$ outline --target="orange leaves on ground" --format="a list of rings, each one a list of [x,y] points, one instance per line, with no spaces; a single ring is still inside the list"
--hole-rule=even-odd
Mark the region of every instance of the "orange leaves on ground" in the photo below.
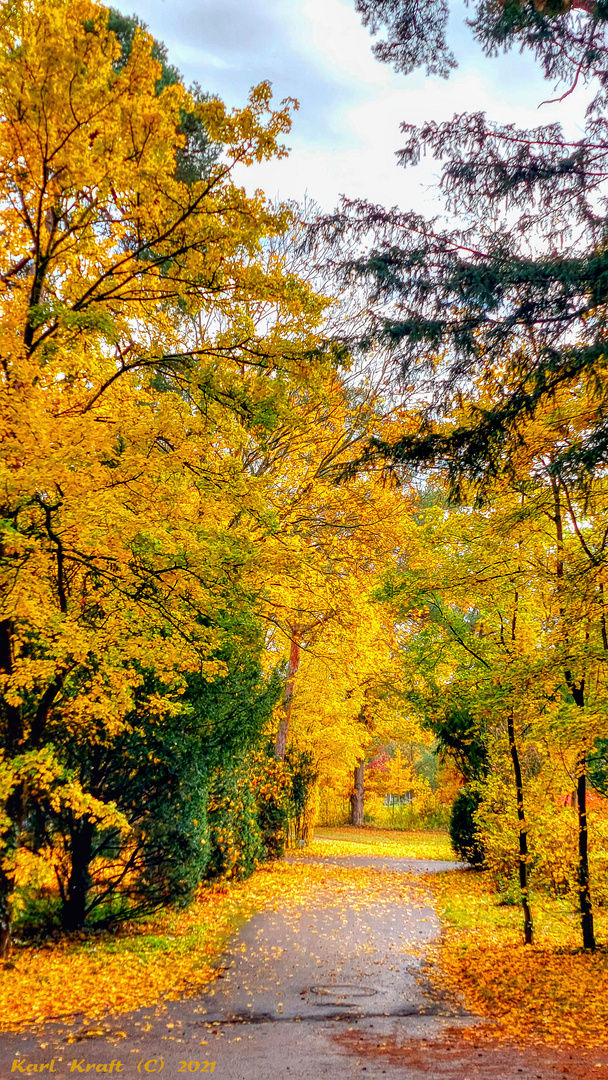
[[[0,984],[0,1012],[4,1029],[55,1018],[84,1013],[90,1018],[146,1005],[190,991],[211,977],[211,961],[234,924],[237,907],[232,897],[208,892],[186,913],[165,915],[157,920],[125,929],[116,934],[79,935],[35,947],[16,947]]]
[[[499,942],[491,935],[480,935],[477,941],[452,941],[442,949],[441,964],[451,985],[464,992],[467,1005],[475,1011],[497,1020],[507,1034],[544,1043],[569,1043],[573,1045],[608,1045],[608,958],[605,953],[588,954],[560,951],[548,945],[529,948],[514,942]]]
[[[442,984],[460,995],[469,1009],[496,1022],[499,1032],[508,1037],[540,1044],[568,1044],[588,1047],[608,1045],[608,950],[600,949],[594,953],[583,952],[579,947],[580,932],[577,917],[566,914],[563,905],[547,903],[535,907],[535,944],[531,947],[522,945],[521,918],[519,907],[499,907],[491,883],[486,876],[464,872],[426,879],[438,899],[440,912],[449,922],[441,945],[435,948],[430,971]],[[596,913],[596,928],[604,938],[608,922],[605,912]]]
[[[248,881],[202,890],[196,902],[185,912],[166,912],[149,921],[124,928],[121,932],[79,935],[38,946],[17,946],[0,982],[0,1029],[16,1028],[57,1017],[68,1018],[85,1012],[87,1019],[97,1019],[109,1013],[119,1013],[193,993],[213,978],[213,960],[220,954],[230,933],[245,919],[263,908],[334,903],[344,907],[367,900],[383,903],[404,895],[403,876],[380,874],[374,871],[315,865],[273,863],[259,869]]]

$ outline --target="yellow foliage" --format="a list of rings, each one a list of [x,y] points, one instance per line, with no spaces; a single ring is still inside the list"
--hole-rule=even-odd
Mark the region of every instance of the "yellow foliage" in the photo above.
[[[120,732],[146,674],[156,679],[149,710],[160,718],[176,709],[189,671],[211,680],[226,670],[218,655],[226,638],[224,613],[248,612],[277,566],[276,546],[264,559],[272,512],[249,459],[289,415],[289,397],[336,379],[333,360],[311,360],[326,302],[268,251],[268,240],[285,232],[294,215],[285,206],[273,207],[259,192],[250,198],[231,179],[235,167],[285,152],[280,140],[290,127],[290,102],[272,112],[269,84],[253,88],[246,108],[229,112],[219,100],[199,103],[178,82],[157,93],[160,66],[151,56],[153,40],[139,29],[125,64],[117,64],[121,47],[107,27],[108,10],[90,0],[17,0],[4,8],[0,32],[0,195],[3,221],[0,236],[0,481],[3,491],[0,578],[0,689],[7,756],[1,767],[2,808],[16,791],[106,823],[125,824],[112,806],[104,807],[64,771],[44,744],[72,740],[102,743]],[[198,120],[222,145],[222,155],[202,178],[186,184],[177,170],[183,116]],[[15,847],[18,825],[7,834]]]

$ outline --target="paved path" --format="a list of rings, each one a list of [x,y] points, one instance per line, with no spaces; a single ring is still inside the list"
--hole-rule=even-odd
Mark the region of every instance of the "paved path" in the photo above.
[[[327,864],[328,872],[322,887],[314,893],[314,902],[288,910],[268,910],[252,918],[232,942],[217,968],[217,977],[199,997],[150,1008],[69,1033],[76,1041],[69,1043],[67,1030],[47,1024],[43,1035],[4,1036],[0,1044],[0,1078],[15,1074],[15,1057],[24,1065],[55,1059],[55,1071],[62,1080],[85,1068],[119,1062],[125,1080],[158,1073],[162,1061],[162,1080],[178,1080],[182,1074],[212,1072],[222,1080],[350,1080],[355,1077],[414,1078],[439,1075],[425,1067],[424,1040],[438,1036],[444,1028],[473,1023],[456,1004],[431,995],[422,972],[424,948],[439,931],[439,921],[411,876],[389,890],[395,870],[410,875],[458,865],[362,856],[310,859]],[[365,891],[344,890],[344,873],[332,879],[331,864],[356,867],[367,866],[386,876],[387,900],[382,897],[383,882],[366,898]],[[411,1040],[417,1052],[385,1053],[383,1047],[407,1046]],[[471,1070],[441,1071],[441,1077],[465,1077]],[[517,1080],[526,1080],[526,1070],[517,1069]],[[510,1080],[510,1070],[500,1080]]]
[[[315,907],[263,912],[253,918],[243,930],[224,959],[219,979],[210,987],[205,998],[209,1019],[251,1019],[254,1023],[280,1018],[315,1022],[322,1018],[348,1015],[404,1015],[428,1010],[430,1005],[421,988],[422,947],[438,933],[439,925],[435,913],[412,889],[401,904],[378,905],[363,898],[356,908],[338,905],[330,883],[317,893]]]
[[[451,861],[409,858],[388,856],[352,855],[347,856],[331,855],[309,857],[304,855],[286,856],[284,861],[290,863],[297,863],[303,861],[349,867],[367,867],[383,871],[390,871],[415,876],[432,873],[437,873],[465,867],[465,863]]]

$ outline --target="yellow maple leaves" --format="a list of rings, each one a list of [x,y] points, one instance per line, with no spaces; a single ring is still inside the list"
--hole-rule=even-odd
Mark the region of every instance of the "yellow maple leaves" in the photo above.
[[[40,4],[12,3],[0,31],[0,105],[4,118],[0,147],[3,229],[0,239],[0,342],[2,353],[3,612],[12,658],[0,665],[5,701],[15,708],[57,683],[57,694],[78,671],[78,683],[63,702],[65,721],[76,730],[90,720],[119,725],[142,667],[154,668],[165,682],[192,666],[211,677],[223,669],[211,656],[220,641],[210,616],[226,587],[225,531],[234,511],[221,505],[230,476],[223,460],[221,424],[229,437],[235,384],[246,412],[250,389],[242,368],[254,370],[254,399],[274,392],[268,371],[289,366],[310,343],[321,308],[308,287],[286,277],[277,261],[265,266],[260,246],[264,237],[285,228],[289,212],[270,208],[260,194],[250,199],[230,181],[235,164],[281,151],[277,139],[289,126],[288,108],[269,113],[270,91],[265,84],[254,90],[246,110],[229,114],[220,101],[195,102],[178,82],[157,92],[160,65],[151,56],[152,39],[138,31],[127,59],[107,25],[107,10],[91,2],[51,0]],[[223,143],[224,157],[189,185],[179,178],[176,161],[184,140],[180,124],[185,113]],[[252,307],[272,314],[261,330],[248,315]]]
[[[537,944],[531,948],[520,943],[518,907],[496,906],[499,900],[487,876],[456,873],[426,879],[439,902],[440,913],[447,919],[447,930],[439,947],[433,949],[433,958],[439,965],[430,969],[431,977],[461,996],[468,1008],[494,1022],[492,1032],[520,1041],[544,1044],[568,1044],[587,1047],[608,1045],[608,965],[605,951],[590,954],[579,949],[577,932],[565,917],[563,907],[556,901],[536,905]],[[605,924],[603,911],[596,916],[601,931]]]

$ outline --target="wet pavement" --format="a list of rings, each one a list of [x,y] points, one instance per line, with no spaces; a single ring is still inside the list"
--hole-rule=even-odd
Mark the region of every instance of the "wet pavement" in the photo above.
[[[254,917],[247,925],[224,960],[220,977],[204,996],[210,1020],[234,1016],[256,1020],[280,1017],[313,1020],[346,1012],[358,1015],[401,1015],[406,1011],[419,1011],[429,1004],[420,986],[423,946],[437,934],[440,926],[434,912],[412,892],[404,903],[380,906],[362,902],[358,908],[335,906],[335,898],[330,891],[318,894],[315,908],[265,912]]]
[[[235,937],[216,967],[216,977],[197,997],[165,1003],[97,1023],[71,1027],[47,1024],[41,1033],[6,1035],[0,1039],[0,1078],[28,1071],[28,1065],[52,1063],[58,1078],[86,1072],[118,1072],[128,1080],[159,1073],[168,1080],[178,1079],[179,1074],[213,1073],[225,1080],[257,1080],[286,1077],[296,1080],[362,1077],[419,1077],[404,1061],[360,1053],[351,1033],[358,1032],[375,1046],[404,1039],[424,1040],[441,1034],[447,1026],[475,1024],[456,1001],[445,1000],[431,991],[423,972],[425,947],[441,930],[426,893],[412,875],[458,865],[425,861],[365,856],[310,858],[296,856],[297,861],[323,862],[329,873],[309,904],[267,910],[251,919]],[[371,867],[377,887],[366,897],[365,888],[344,890],[344,875],[332,879],[331,866]],[[395,890],[395,870],[402,876]]]

